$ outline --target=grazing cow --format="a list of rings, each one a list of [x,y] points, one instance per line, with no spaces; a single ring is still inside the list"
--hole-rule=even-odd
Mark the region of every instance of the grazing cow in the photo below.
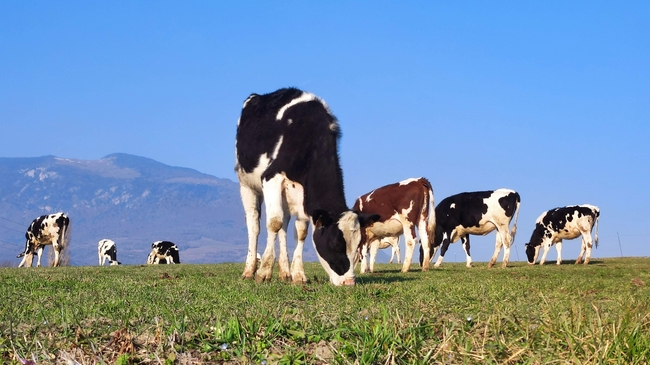
[[[32,267],[33,255],[35,251],[38,254],[37,267],[41,267],[41,256],[45,245],[52,245],[54,252],[54,258],[53,267],[58,266],[59,262],[60,254],[67,245],[69,238],[68,230],[70,222],[68,217],[63,212],[41,216],[33,220],[26,232],[26,245],[24,251],[16,257],[18,258],[23,257],[18,267],[24,266],[28,267]]]
[[[361,263],[361,273],[366,272],[366,262],[365,257],[370,247],[370,271],[374,271],[374,263],[377,249],[384,238],[397,238],[404,233],[406,250],[402,268],[402,272],[408,272],[411,264],[413,252],[416,242],[416,227],[427,259],[422,267],[423,272],[428,270],[430,242],[435,226],[434,195],[429,181],[424,178],[412,178],[400,182],[381,187],[359,197],[355,202],[353,209],[362,212],[376,214],[380,216],[379,220],[374,224],[366,229],[366,235],[363,245],[364,256]]]
[[[281,280],[291,280],[295,283],[307,282],[303,266],[302,252],[310,218],[313,225],[312,239],[320,262],[334,285],[354,285],[354,266],[361,238],[361,227],[372,223],[372,218],[349,210],[346,205],[343,186],[343,178],[338,156],[339,124],[324,101],[312,94],[293,88],[286,88],[264,95],[252,94],[244,103],[236,132],[236,159],[235,170],[239,178],[242,201],[245,210],[249,244],[245,267],[242,277],[246,279],[256,277],[256,281],[267,281],[271,279],[275,257],[275,239],[279,239],[280,251],[278,260]],[[266,210],[267,244],[257,271],[255,263],[259,230],[259,221],[262,201]],[[291,215],[296,216],[295,229],[296,244],[290,270],[286,242],[287,228]]]
[[[152,250],[147,259],[147,264],[180,264],[179,253],[178,247],[174,243],[167,241],[157,241],[151,244]]]
[[[575,264],[580,264],[585,253],[584,264],[588,264],[591,255],[592,243],[591,231],[596,225],[595,241],[596,249],[598,246],[598,221],[600,212],[598,207],[586,204],[580,205],[563,207],[552,209],[540,215],[536,221],[536,225],[529,242],[525,244],[527,257],[529,265],[534,265],[537,259],[540,247],[543,247],[544,251],[540,262],[540,266],[544,264],[548,252],[551,246],[555,244],[557,252],[557,265],[561,265],[561,251],[563,239],[574,239],[581,235],[582,244],[580,253]]]
[[[109,266],[121,265],[121,263],[117,261],[116,257],[117,253],[115,242],[109,239],[103,239],[98,242],[98,247],[99,265],[103,266],[108,259],[109,263]]]
[[[497,233],[494,253],[487,266],[492,268],[496,261],[502,246],[504,247],[504,253],[502,267],[506,267],[509,261],[510,249],[515,237],[517,226],[517,221],[520,204],[520,195],[515,191],[508,189],[499,189],[492,191],[470,192],[462,193],[445,198],[436,207],[436,227],[432,247],[434,251],[433,257],[437,248],[441,246],[440,254],[433,267],[440,267],[450,243],[456,242],[460,237],[466,256],[466,266],[471,268],[472,262],[470,251],[470,242],[469,235],[486,235],[496,229]],[[509,227],[514,216],[514,224],[511,231]]]

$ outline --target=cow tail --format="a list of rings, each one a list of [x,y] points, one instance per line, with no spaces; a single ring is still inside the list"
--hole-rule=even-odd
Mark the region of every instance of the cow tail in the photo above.
[[[598,233],[598,227],[599,213],[596,217],[595,224],[595,247],[598,248],[598,240],[599,242]]]
[[[518,194],[516,203],[514,219],[514,224],[511,231],[511,239],[510,246],[512,247],[514,244],[516,234],[517,230],[517,224],[520,206],[520,200]]]
[[[435,202],[434,193],[431,185],[427,179],[422,179],[426,181],[425,187],[426,187],[428,194],[428,198],[425,204],[425,209],[427,212],[427,233],[429,240],[430,247],[433,243],[434,236],[436,224],[435,207]]]

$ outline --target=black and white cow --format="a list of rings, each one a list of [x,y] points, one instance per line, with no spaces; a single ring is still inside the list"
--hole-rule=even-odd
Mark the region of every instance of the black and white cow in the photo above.
[[[109,266],[121,265],[121,263],[117,261],[117,251],[116,247],[115,242],[109,239],[103,239],[98,242],[98,249],[99,265],[103,266],[107,259],[109,262]]]
[[[169,241],[157,241],[151,244],[152,249],[147,259],[147,264],[180,264],[179,253],[178,247],[173,243]]]
[[[580,253],[575,264],[580,264],[585,253],[584,264],[588,264],[591,255],[592,243],[592,238],[591,233],[594,226],[596,226],[595,241],[596,249],[598,245],[598,220],[600,212],[598,207],[586,204],[584,205],[579,205],[555,208],[541,214],[536,221],[536,225],[529,242],[525,244],[527,257],[529,265],[534,265],[537,259],[540,247],[543,247],[544,251],[539,265],[544,265],[550,246],[555,244],[557,252],[557,265],[561,265],[561,251],[563,239],[573,239],[581,236],[582,244]]]
[[[433,257],[437,248],[441,247],[440,254],[433,267],[440,267],[450,243],[456,242],[460,237],[466,256],[466,266],[471,268],[472,262],[469,235],[486,235],[495,230],[497,231],[495,249],[487,267],[492,267],[495,263],[503,245],[504,248],[502,266],[506,267],[509,261],[510,249],[515,237],[517,226],[517,220],[520,204],[520,195],[515,191],[508,189],[500,189],[492,191],[466,192],[444,198],[436,207],[436,227],[432,247],[434,251]],[[514,224],[511,231],[509,226],[514,216]],[[419,261],[422,263],[422,256]]]
[[[27,268],[32,266],[34,252],[36,252],[38,258],[37,263],[37,267],[41,267],[41,257],[43,250],[46,245],[52,245],[54,252],[54,258],[53,267],[58,266],[61,252],[65,249],[69,240],[69,236],[68,231],[70,222],[66,214],[61,212],[48,215],[43,215],[33,220],[25,234],[26,240],[25,248],[23,252],[17,256],[17,258],[24,257],[18,267],[26,266]]]
[[[353,210],[380,215],[379,220],[370,227],[366,228],[362,251],[361,268],[362,273],[367,271],[366,259],[370,250],[370,271],[374,272],[374,264],[377,251],[382,241],[388,238],[396,241],[404,233],[406,250],[402,268],[402,272],[408,272],[411,264],[414,248],[416,244],[416,228],[422,245],[426,250],[427,259],[421,270],[429,270],[429,242],[435,228],[434,196],[431,185],[426,178],[412,178],[399,182],[381,187],[357,198]]]
[[[312,94],[293,88],[286,88],[264,95],[252,94],[244,103],[237,129],[235,170],[239,178],[241,195],[246,217],[249,244],[243,278],[254,278],[258,281],[270,281],[275,258],[275,239],[279,237],[280,251],[278,260],[280,268],[280,279],[300,283],[308,281],[304,272],[302,254],[310,218],[313,225],[313,240],[319,260],[334,285],[353,285],[355,279],[353,270],[361,237],[361,227],[372,223],[372,218],[349,210],[346,205],[343,186],[343,178],[338,156],[339,124],[324,101]],[[257,274],[255,262],[259,232],[259,221],[262,201],[266,209],[267,244]],[[296,216],[295,228],[296,244],[290,270],[286,242],[287,228],[291,215]]]

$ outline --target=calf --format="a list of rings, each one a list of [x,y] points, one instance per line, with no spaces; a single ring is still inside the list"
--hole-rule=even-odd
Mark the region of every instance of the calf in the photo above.
[[[157,241],[151,244],[152,249],[147,259],[147,264],[180,264],[179,253],[178,247],[173,243],[169,241]]]
[[[109,239],[103,239],[98,242],[98,247],[99,265],[103,266],[108,259],[109,263],[109,266],[121,265],[121,263],[117,261],[116,257],[117,253],[115,242]]]
[[[238,176],[248,232],[248,252],[242,278],[255,278],[258,282],[270,280],[275,258],[275,239],[279,238],[280,252],[278,260],[281,280],[292,280],[295,284],[308,281],[304,272],[302,254],[309,221],[313,224],[312,240],[320,262],[334,285],[354,285],[354,265],[361,239],[361,228],[372,223],[372,216],[366,216],[349,210],[346,205],[343,186],[343,178],[338,156],[339,124],[324,101],[312,94],[293,88],[287,88],[263,95],[253,94],[244,102],[236,133],[235,170]],[[260,214],[262,201],[266,208],[267,245],[256,273],[256,256]],[[296,216],[295,229],[296,244],[290,270],[286,244],[287,226],[292,215]]]
[[[366,236],[362,243],[364,255],[361,264],[361,273],[366,272],[366,255],[370,248],[370,271],[373,272],[376,253],[382,241],[387,238],[395,240],[404,233],[406,250],[402,268],[402,272],[407,272],[411,264],[413,252],[416,242],[416,227],[426,259],[422,267],[423,271],[428,271],[430,242],[435,226],[434,195],[429,181],[424,178],[413,178],[381,187],[359,197],[355,202],[353,210],[379,215],[379,220],[365,230]]]
[[[33,220],[25,234],[26,240],[25,248],[23,252],[16,257],[18,258],[23,257],[18,267],[24,266],[29,267],[33,266],[32,265],[34,251],[38,254],[37,267],[41,267],[41,257],[43,250],[46,245],[52,245],[54,252],[54,258],[53,267],[58,266],[59,262],[60,254],[67,245],[69,238],[68,230],[70,222],[68,217],[63,212],[41,216]]]
[[[504,251],[502,266],[506,267],[509,261],[510,251],[516,232],[517,220],[520,204],[520,197],[517,192],[507,189],[499,189],[494,191],[466,192],[451,196],[442,200],[435,209],[436,213],[436,226],[434,238],[432,244],[434,251],[441,247],[440,254],[434,266],[439,268],[450,244],[457,241],[460,237],[466,256],[466,267],[472,267],[469,235],[486,235],[495,230],[497,231],[494,253],[487,267],[493,267],[503,245]],[[511,231],[509,227],[514,216],[514,224]]]
[[[598,245],[598,221],[600,212],[598,207],[591,205],[585,204],[552,209],[540,215],[536,221],[536,225],[529,242],[525,244],[527,257],[529,265],[534,265],[537,259],[540,247],[545,248],[540,262],[540,266],[544,264],[548,252],[551,246],[555,244],[557,252],[557,265],[561,265],[561,251],[563,239],[573,239],[581,236],[582,244],[580,253],[575,264],[580,264],[585,253],[584,264],[588,264],[591,255],[592,243],[591,232],[596,225],[595,241],[596,249]]]

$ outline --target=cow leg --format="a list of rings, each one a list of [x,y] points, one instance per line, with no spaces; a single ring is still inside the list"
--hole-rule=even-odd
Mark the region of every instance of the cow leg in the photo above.
[[[403,222],[403,232],[405,239],[406,251],[403,266],[401,272],[407,272],[409,271],[412,260],[413,253],[415,245],[415,230],[413,225],[409,222]],[[424,268],[425,263],[423,261],[423,271],[425,271]],[[428,261],[426,264],[428,268]]]
[[[466,256],[466,267],[471,268],[472,266],[472,260],[470,252],[470,239],[469,235],[464,235],[466,236],[461,237],[462,246],[465,252]]]
[[[497,229],[495,244],[495,249],[493,254],[488,264],[488,268],[492,268],[496,262],[499,254],[504,243],[503,236],[500,230]]]
[[[562,258],[561,255],[562,245],[562,241],[560,241],[556,243],[557,259],[556,263],[557,265],[561,265]]]
[[[370,272],[373,273],[374,271],[374,266],[380,243],[380,239],[374,239],[370,244],[370,249],[369,262]]]
[[[504,250],[504,254],[502,262],[502,268],[506,268],[509,262],[511,243],[512,245],[512,236],[511,234],[508,226],[506,226],[500,231],[504,233],[501,235],[503,242]]]
[[[434,265],[435,268],[438,268],[441,264],[448,249],[450,242],[450,238],[447,232],[444,232],[442,242],[440,246],[440,254],[435,264]]]
[[[291,273],[289,265],[289,261],[287,245],[287,231],[289,222],[291,216],[288,214],[284,214],[282,226],[278,234],[278,238],[280,249],[278,260],[279,268],[279,279],[283,281],[291,281]]]
[[[586,252],[584,262],[585,265],[589,263],[592,249],[593,243],[590,230],[589,232],[588,230],[584,235],[585,239]]]
[[[102,266],[103,266],[102,257],[103,256],[100,251],[99,253],[98,251],[99,265]]]
[[[257,244],[260,228],[260,217],[261,205],[263,198],[260,193],[245,185],[240,185],[240,192],[242,199],[245,214],[248,237],[248,249],[244,271],[242,275],[242,279],[253,279],[256,270],[257,258]]]
[[[418,234],[420,238],[421,246],[423,249],[423,254],[422,271],[428,271],[430,267],[431,255],[431,249],[429,240],[429,236],[427,230],[427,221],[426,217],[420,216],[420,220],[418,226]]]
[[[295,235],[296,247],[294,251],[293,258],[291,266],[291,272],[292,282],[296,284],[302,283],[306,283],[307,279],[305,273],[304,274],[303,258],[302,256],[304,247],[304,243],[307,236],[308,228],[308,221],[304,221],[296,218],[295,227]]]
[[[544,265],[546,258],[547,255],[550,248],[550,244],[543,243],[543,250],[542,257],[540,260],[539,266],[540,265]]]
[[[362,247],[361,251],[360,266],[360,273],[365,273],[369,272],[369,266],[367,261],[369,257],[369,248],[372,242],[368,242]]]
[[[279,232],[283,227],[285,223],[285,216],[282,189],[282,184],[284,177],[281,175],[276,175],[268,181],[263,182],[263,193],[265,202],[266,214],[267,242],[265,250],[262,256],[260,266],[256,274],[256,282],[269,281],[271,278],[275,257],[275,242]]]
[[[401,264],[401,254],[399,246],[399,237],[396,237],[394,247],[393,245],[393,250],[396,256],[396,258],[397,264]]]
[[[23,258],[18,266],[19,268],[24,266],[27,267],[31,267],[33,262],[33,250],[32,252],[24,254]]]
[[[59,263],[60,255],[61,250],[62,252],[62,245],[58,244],[57,242],[53,242],[52,247],[52,248],[54,252],[54,261],[52,266],[54,267],[58,267]]]
[[[37,257],[37,267],[40,267],[41,265],[41,259],[44,248],[44,246],[40,246],[36,251]],[[28,265],[31,266],[31,263]]]

